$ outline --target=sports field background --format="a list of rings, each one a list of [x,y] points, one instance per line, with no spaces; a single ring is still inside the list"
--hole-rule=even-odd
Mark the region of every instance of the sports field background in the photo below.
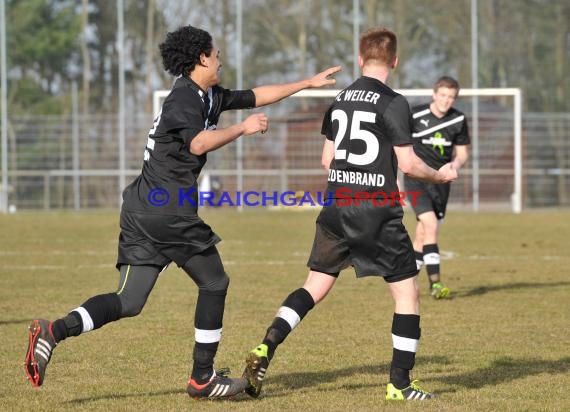
[[[262,398],[254,400],[245,396],[232,401],[194,401],[185,394],[193,340],[193,315],[197,289],[182,271],[173,266],[162,274],[141,315],[105,326],[100,330],[63,342],[55,351],[42,389],[34,389],[24,380],[23,363],[27,342],[26,326],[33,317],[55,318],[78,306],[92,295],[116,290],[118,279],[115,265],[118,231],[118,213],[24,213],[0,216],[0,382],[0,410],[68,410],[145,411],[182,410],[347,411],[398,410],[561,411],[570,409],[570,287],[568,241],[570,230],[570,211],[531,211],[519,215],[451,212],[441,231],[442,269],[445,282],[453,290],[453,300],[433,301],[427,295],[427,278],[422,271],[422,335],[414,377],[440,397],[431,403],[389,404],[383,400],[392,348],[390,334],[393,306],[385,282],[376,278],[356,279],[351,269],[343,272],[330,296],[313,310],[279,350],[268,371]],[[245,353],[259,342],[282,300],[304,281],[307,271],[305,264],[311,246],[316,212],[289,212],[205,210],[202,216],[224,240],[219,247],[231,282],[217,367],[230,366],[234,375],[241,375]],[[413,228],[412,215],[406,214],[407,227]]]

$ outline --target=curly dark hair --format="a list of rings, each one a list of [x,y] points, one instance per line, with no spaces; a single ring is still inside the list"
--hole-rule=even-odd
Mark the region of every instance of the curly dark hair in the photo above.
[[[194,69],[199,60],[202,53],[209,57],[213,47],[213,43],[212,36],[207,32],[201,29],[189,25],[181,27],[174,31],[167,33],[165,40],[159,46],[160,51],[163,61],[163,65],[166,71],[175,76],[182,75],[186,76]]]

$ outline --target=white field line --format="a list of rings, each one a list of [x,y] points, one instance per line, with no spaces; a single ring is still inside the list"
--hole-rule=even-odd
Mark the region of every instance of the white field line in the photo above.
[[[463,256],[451,251],[440,251],[441,260],[494,261],[560,261],[569,260],[570,256],[566,256],[546,255],[542,256],[506,255],[473,255]],[[114,269],[115,261],[113,257],[106,263],[87,263],[78,265],[52,264],[4,264],[0,261],[0,271],[52,270],[86,269],[89,268],[103,268]],[[224,265],[233,266],[268,266],[272,265],[276,266],[306,264],[308,256],[304,253],[294,252],[294,259],[276,259],[269,260],[261,258],[257,259],[226,259],[222,258]],[[60,251],[51,252],[50,250],[49,255],[57,255],[78,256],[82,255],[89,256],[117,256],[113,253],[87,252],[76,252],[72,253]],[[46,253],[32,253],[20,251],[0,251],[0,256],[26,256],[44,254]],[[304,255],[303,259],[299,259],[299,255]]]

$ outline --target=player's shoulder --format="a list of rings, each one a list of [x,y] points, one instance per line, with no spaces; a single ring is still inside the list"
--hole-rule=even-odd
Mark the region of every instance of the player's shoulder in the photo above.
[[[173,89],[170,93],[165,100],[165,105],[182,105],[196,103],[201,100],[199,95],[195,92],[190,90],[178,89]]]
[[[168,119],[177,118],[182,115],[185,116],[189,113],[194,113],[201,110],[202,104],[200,97],[197,92],[185,87],[173,87],[173,88],[162,104],[162,121],[168,121]]]
[[[448,111],[447,116],[454,118],[461,117],[461,116],[465,117],[465,114],[461,111],[455,108],[456,107],[451,107]]]
[[[419,113],[428,114],[430,111],[430,103],[421,103],[423,104],[415,105],[411,108],[413,114],[421,114]]]
[[[177,78],[167,99],[170,98],[170,100],[178,100],[187,101],[200,100],[201,96],[199,94],[204,93],[199,87],[189,80],[181,76],[182,77]]]
[[[210,88],[211,90],[211,94],[214,95],[222,95],[233,92],[234,91],[223,87],[219,85],[215,85]]]

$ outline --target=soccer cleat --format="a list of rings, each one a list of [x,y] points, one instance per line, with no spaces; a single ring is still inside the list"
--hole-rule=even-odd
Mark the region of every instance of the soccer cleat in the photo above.
[[[450,292],[449,288],[445,287],[441,282],[437,282],[431,285],[430,293],[431,295],[434,299],[444,299],[448,297],[450,293]]]
[[[187,391],[188,395],[195,399],[201,399],[228,398],[243,392],[246,388],[248,383],[246,379],[240,378],[228,378],[229,369],[222,369],[215,372],[209,381],[203,384],[198,384],[191,377],[188,382]]]
[[[57,344],[55,340],[51,329],[52,325],[49,321],[42,319],[35,319],[28,327],[29,342],[25,362],[25,371],[28,378],[32,385],[37,387],[42,386],[47,366],[51,358],[53,350]]]
[[[417,382],[419,381],[415,380],[406,388],[402,389],[398,389],[391,383],[387,384],[386,395],[386,400],[429,400],[434,398],[434,394],[428,392],[419,388]]]
[[[248,385],[245,391],[247,394],[255,398],[259,397],[261,391],[263,380],[269,364],[268,353],[267,355],[268,348],[266,344],[261,344],[248,353],[246,360],[246,367],[243,373],[242,377],[246,379],[248,383]]]

